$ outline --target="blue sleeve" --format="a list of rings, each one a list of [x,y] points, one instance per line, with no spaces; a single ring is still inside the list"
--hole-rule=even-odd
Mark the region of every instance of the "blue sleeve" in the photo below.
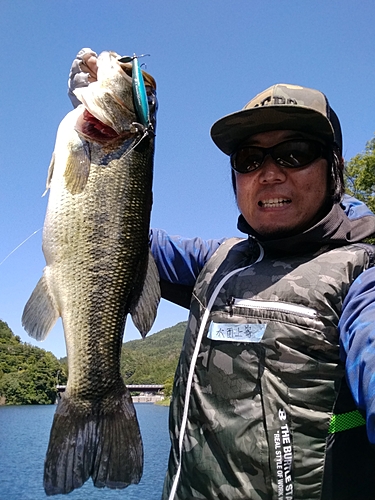
[[[158,229],[152,229],[150,235],[151,250],[157,265],[159,272],[160,278],[171,283],[189,286],[194,286],[196,280],[204,265],[224,240],[203,240],[199,238],[183,238],[179,236],[170,236],[165,231]]]
[[[343,357],[346,363],[346,372],[348,384],[358,408],[364,411],[366,415],[368,437],[371,443],[375,445],[375,268],[370,268],[362,273],[353,283],[344,302],[342,315],[339,324],[340,340]]]
[[[345,194],[343,197],[341,204],[344,211],[347,216],[350,220],[354,220],[362,218],[362,217],[374,215],[368,207],[361,201],[349,195]]]

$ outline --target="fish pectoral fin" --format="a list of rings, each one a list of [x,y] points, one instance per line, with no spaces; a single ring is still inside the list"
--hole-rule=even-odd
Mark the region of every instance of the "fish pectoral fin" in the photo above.
[[[146,276],[142,292],[136,304],[129,310],[134,324],[144,338],[150,330],[156,317],[158,304],[159,304],[161,295],[159,277],[158,271],[152,254],[149,251],[148,266]]]
[[[70,151],[67,161],[64,175],[66,184],[66,187],[72,195],[81,193],[84,189],[87,183],[90,171],[90,167],[91,159],[89,150],[82,141],[79,146]]]
[[[25,306],[22,317],[22,324],[27,333],[32,337],[39,341],[44,341],[49,332],[52,328],[60,315],[52,295],[49,289],[45,273],[40,279]]]
[[[46,189],[42,196],[45,196],[48,191],[49,190],[53,174],[55,162],[55,152],[53,152],[52,156],[48,170],[47,178],[46,183]]]

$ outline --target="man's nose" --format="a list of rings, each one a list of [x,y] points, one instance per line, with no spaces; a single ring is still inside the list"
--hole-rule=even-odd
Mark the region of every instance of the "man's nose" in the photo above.
[[[259,170],[259,181],[263,183],[284,182],[286,178],[286,169],[277,164],[273,158],[268,154],[265,158]]]

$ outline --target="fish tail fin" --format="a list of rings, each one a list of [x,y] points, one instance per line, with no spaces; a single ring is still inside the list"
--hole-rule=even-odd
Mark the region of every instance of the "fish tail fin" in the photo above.
[[[143,447],[135,411],[129,391],[124,385],[124,389],[120,395],[107,397],[97,406],[90,405],[90,408],[83,408],[65,393],[60,400],[53,421],[45,463],[44,474],[44,488],[47,495],[65,494],[80,487],[91,477],[96,487],[108,487],[114,489],[124,488],[131,484],[137,484],[141,479],[143,468]]]

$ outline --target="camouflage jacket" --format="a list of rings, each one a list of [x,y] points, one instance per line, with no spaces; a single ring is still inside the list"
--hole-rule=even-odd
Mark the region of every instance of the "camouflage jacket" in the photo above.
[[[176,374],[170,417],[172,447],[164,490],[163,499],[228,499],[232,500],[295,499],[369,499],[375,497],[374,460],[367,439],[363,416],[358,412],[345,382],[344,365],[340,358],[338,333],[337,329],[343,302],[353,281],[372,264],[371,247],[353,244],[334,248],[325,246],[295,255],[264,253],[256,240],[231,239],[222,243],[202,271],[195,286],[184,344]]]

